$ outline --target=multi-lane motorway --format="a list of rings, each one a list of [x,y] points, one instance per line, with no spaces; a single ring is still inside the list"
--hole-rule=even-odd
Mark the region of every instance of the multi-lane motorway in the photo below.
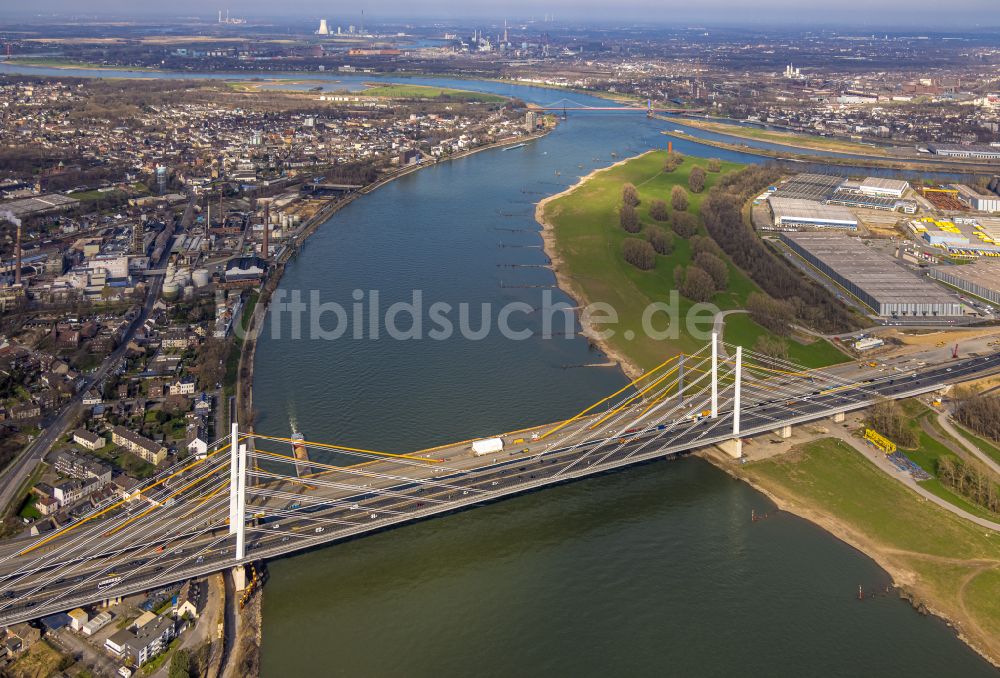
[[[697,417],[703,401],[667,406],[663,417],[639,415],[649,409],[645,402],[637,402],[600,426],[601,415],[584,417],[542,439],[555,425],[505,436],[509,444],[501,452],[476,458],[465,443],[414,454],[419,458],[372,460],[352,466],[329,466],[316,461],[310,478],[278,477],[283,473],[294,477],[294,465],[275,441],[256,438],[248,500],[247,553],[244,562],[273,557],[483,503],[565,481],[733,439],[732,389],[721,394],[718,418]],[[146,502],[136,502],[23,556],[0,548],[0,623],[11,623],[119,595],[135,593],[235,565],[233,540],[226,524],[228,500],[224,486],[228,476],[227,452],[203,462],[218,469],[185,493],[149,512]],[[898,398],[927,393],[948,384],[1000,371],[1000,354],[990,354],[921,369],[870,376],[857,383],[789,380],[773,390],[745,388],[739,435],[746,437],[864,407],[880,397]],[[181,474],[168,483],[173,495],[203,470],[203,465]]]

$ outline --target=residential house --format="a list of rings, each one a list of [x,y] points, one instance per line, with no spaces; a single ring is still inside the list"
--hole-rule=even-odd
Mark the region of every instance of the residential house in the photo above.
[[[151,464],[158,465],[166,458],[168,448],[156,442],[120,426],[114,426],[112,430],[112,442],[126,449]]]
[[[103,437],[84,429],[76,429],[73,433],[73,442],[91,451],[97,450],[103,447],[107,443]]]

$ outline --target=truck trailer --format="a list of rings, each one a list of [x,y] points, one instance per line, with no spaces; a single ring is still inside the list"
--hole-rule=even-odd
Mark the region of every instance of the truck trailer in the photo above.
[[[500,438],[489,438],[472,442],[472,450],[475,456],[481,456],[502,451],[504,446],[503,440]]]

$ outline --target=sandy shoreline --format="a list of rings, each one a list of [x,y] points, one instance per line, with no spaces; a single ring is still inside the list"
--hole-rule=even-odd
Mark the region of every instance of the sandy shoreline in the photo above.
[[[563,262],[558,253],[554,225],[547,221],[544,214],[546,208],[549,203],[573,192],[601,173],[607,172],[634,159],[656,151],[651,150],[636,156],[622,159],[607,167],[596,169],[581,178],[574,184],[561,192],[545,198],[536,204],[535,219],[541,227],[540,235],[543,241],[543,250],[552,263],[552,268],[559,288],[574,300],[582,330],[581,334],[594,344],[611,360],[617,363],[631,381],[641,376],[645,372],[621,352],[610,346],[606,340],[599,338],[593,328],[588,326],[580,309],[591,302],[569,275],[561,269]]]

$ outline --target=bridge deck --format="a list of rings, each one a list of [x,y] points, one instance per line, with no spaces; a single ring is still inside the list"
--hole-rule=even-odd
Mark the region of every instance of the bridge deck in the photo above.
[[[504,451],[478,457],[472,454],[468,441],[412,453],[428,463],[407,460],[405,477],[400,474],[400,460],[380,459],[342,467],[313,458],[313,471],[307,478],[274,478],[268,475],[283,464],[294,464],[294,457],[272,440],[256,439],[254,483],[248,493],[258,496],[256,508],[263,516],[248,528],[246,562],[283,555],[477,505],[562,482],[684,452],[732,439],[732,411],[723,405],[718,418],[693,421],[689,415],[641,426],[639,430],[627,432],[607,427],[588,432],[605,414],[580,418],[546,439],[533,440],[531,433],[543,434],[557,425],[506,434]],[[112,588],[115,596],[128,595],[234,566],[233,539],[225,527],[198,533],[196,525],[165,542],[151,541],[93,561],[67,553],[63,539],[54,541],[31,555],[13,556],[10,544],[0,548],[0,624],[8,624],[99,601],[110,593],[97,585],[114,574],[124,579]],[[807,422],[868,406],[877,397],[902,398],[936,390],[946,383],[980,376],[1000,370],[1000,353],[824,391],[804,381],[797,396],[745,402],[741,412],[741,436],[749,437],[787,425]],[[30,570],[33,557],[48,557],[60,553],[61,570]],[[162,521],[181,520],[187,504],[164,505]],[[297,496],[298,508],[289,509],[287,496]]]

